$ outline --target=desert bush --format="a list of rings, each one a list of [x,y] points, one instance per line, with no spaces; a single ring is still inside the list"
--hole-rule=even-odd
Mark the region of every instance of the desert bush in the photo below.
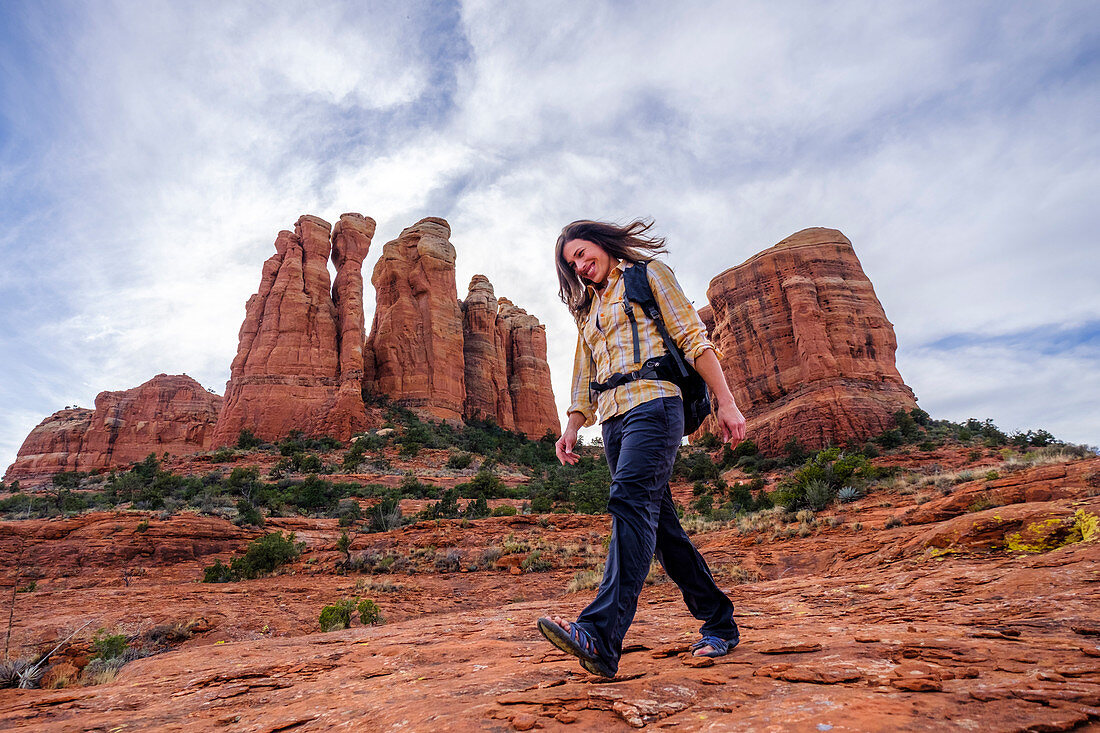
[[[112,659],[122,656],[129,646],[126,634],[108,634],[101,628],[96,633],[93,638],[92,646],[95,651],[91,658]]]
[[[478,565],[483,568],[491,568],[502,555],[503,553],[502,549],[498,547],[489,547],[484,549],[480,555]]]
[[[251,450],[256,448],[263,444],[263,440],[255,436],[249,429],[242,429],[238,435],[237,448],[245,450]]]
[[[261,512],[250,502],[244,499],[242,499],[237,502],[236,508],[238,513],[237,523],[241,525],[248,525],[260,527],[264,525],[265,521]]]
[[[566,593],[573,593],[585,590],[598,588],[603,578],[603,567],[598,568],[581,570],[577,572],[567,586]]]
[[[204,571],[203,583],[221,583],[230,582],[235,579],[230,567],[222,563],[221,559],[216,559],[214,564],[205,568]]]
[[[507,504],[501,504],[491,510],[490,515],[494,517],[505,516],[514,516],[517,514],[517,510],[514,506]]]
[[[446,467],[452,469],[466,469],[472,464],[473,456],[469,453],[457,452],[455,453],[451,453],[446,463]]]
[[[358,602],[356,607],[359,614],[360,622],[365,625],[376,625],[384,622],[379,606],[372,599],[363,599]]]
[[[444,553],[440,553],[436,555],[434,562],[435,569],[440,573],[453,572],[458,572],[461,568],[461,553],[455,549],[451,549]]]
[[[323,607],[319,617],[319,624],[322,632],[327,632],[350,628],[352,610],[355,608],[355,601],[351,599],[345,599]]]
[[[204,569],[204,583],[228,582],[243,579],[253,579],[269,573],[299,556],[305,543],[295,543],[294,532],[285,537],[281,532],[274,532],[257,539],[249,544],[244,555],[233,559],[228,567],[216,560],[215,564]]]
[[[520,566],[523,571],[530,572],[546,572],[553,569],[553,563],[548,559],[544,557],[541,550],[537,549],[532,552],[521,562]]]
[[[234,457],[234,453],[229,447],[221,447],[210,456],[211,463],[224,463],[233,461]]]
[[[428,505],[416,515],[421,519],[432,520],[430,519],[456,518],[460,516],[460,510],[457,501],[458,497],[458,493],[457,489],[453,488],[444,491],[439,501]]]
[[[516,554],[529,552],[531,548],[527,541],[515,537],[514,533],[509,533],[502,541],[501,548],[504,554]]]
[[[829,482],[823,479],[813,479],[806,483],[804,489],[804,500],[806,505],[811,509],[815,511],[819,511],[827,507],[832,501],[834,497],[833,489]]]
[[[344,527],[352,526],[355,522],[359,521],[362,515],[362,511],[359,503],[353,499],[344,499],[339,501],[335,512],[338,519],[339,526]]]

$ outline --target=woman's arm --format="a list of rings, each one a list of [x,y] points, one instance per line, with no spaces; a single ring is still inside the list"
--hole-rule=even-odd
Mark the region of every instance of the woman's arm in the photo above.
[[[595,423],[596,405],[592,402],[589,384],[595,377],[595,364],[590,348],[583,338],[583,334],[579,332],[575,355],[573,375],[571,386],[571,404],[567,411],[567,425],[555,445],[557,457],[562,464],[573,464],[579,460],[579,456],[572,451],[577,441],[579,427]]]
[[[706,348],[695,360],[694,366],[707,385],[718,404],[718,409],[715,415],[719,425],[723,442],[731,442],[735,445],[745,439],[746,429],[745,419],[737,406],[713,348]]]
[[[716,416],[723,441],[737,443],[744,439],[746,431],[745,420],[737,406],[719,362],[719,357],[696,310],[687,298],[670,268],[664,263],[654,260],[649,265],[650,286],[670,335],[703,378],[718,403]]]
[[[578,431],[585,421],[585,416],[579,412],[569,412],[567,424],[561,436],[555,443],[556,454],[561,464],[575,464],[579,459],[579,455],[573,452],[578,438]]]

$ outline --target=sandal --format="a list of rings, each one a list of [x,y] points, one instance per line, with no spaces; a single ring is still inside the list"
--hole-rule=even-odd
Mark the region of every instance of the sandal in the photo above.
[[[547,617],[540,617],[537,622],[537,627],[541,634],[557,648],[579,659],[582,667],[587,671],[593,674],[609,678],[615,677],[616,672],[598,654],[595,642],[589,634],[575,623],[570,623],[568,631]]]
[[[732,646],[736,646],[738,640],[734,640],[730,641],[722,638],[710,635],[704,635],[701,639],[692,644],[691,648],[693,656],[708,657],[718,657],[725,656],[729,651]],[[711,647],[711,651],[699,654],[694,654],[695,651],[706,646]]]

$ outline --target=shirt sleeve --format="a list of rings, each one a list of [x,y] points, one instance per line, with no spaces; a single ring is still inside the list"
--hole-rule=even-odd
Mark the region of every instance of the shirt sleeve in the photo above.
[[[591,397],[590,383],[595,377],[595,363],[589,346],[583,337],[582,333],[578,332],[571,389],[571,403],[566,413],[579,412],[585,417],[584,428],[593,425],[596,420],[596,407]]]
[[[651,287],[659,309],[670,335],[684,353],[686,358],[694,365],[696,358],[709,348],[713,350],[717,358],[722,359],[722,355],[709,339],[705,326],[695,309],[687,298],[670,268],[663,262],[652,260],[647,269]]]

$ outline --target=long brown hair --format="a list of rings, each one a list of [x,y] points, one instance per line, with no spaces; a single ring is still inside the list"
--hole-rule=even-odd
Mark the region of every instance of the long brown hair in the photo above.
[[[592,298],[584,282],[565,259],[563,249],[567,242],[578,239],[594,243],[615,258],[632,262],[650,259],[656,254],[666,252],[664,238],[650,234],[655,222],[639,219],[623,226],[611,223],[586,220],[575,221],[565,226],[557,240],[555,248],[555,260],[559,284],[559,295],[576,320],[580,320],[588,313]]]

